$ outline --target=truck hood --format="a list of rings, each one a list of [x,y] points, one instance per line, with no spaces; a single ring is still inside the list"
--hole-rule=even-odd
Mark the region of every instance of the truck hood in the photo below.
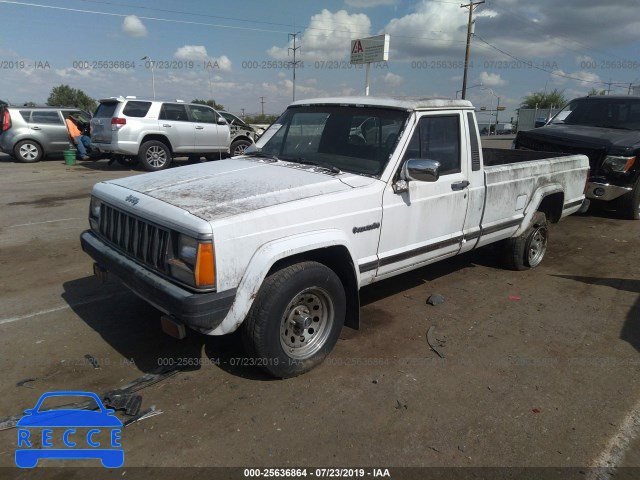
[[[317,196],[343,191],[374,182],[375,179],[344,173],[339,175],[329,174],[317,168],[284,162],[271,163],[253,159],[236,158],[226,160],[204,163],[114,180],[108,182],[146,195],[183,209],[205,220],[210,221],[271,206]]]
[[[527,138],[562,145],[578,146],[582,145],[589,148],[606,148],[608,152],[613,149],[623,151],[640,143],[640,131],[573,125],[551,125],[536,129],[519,132],[520,138]]]

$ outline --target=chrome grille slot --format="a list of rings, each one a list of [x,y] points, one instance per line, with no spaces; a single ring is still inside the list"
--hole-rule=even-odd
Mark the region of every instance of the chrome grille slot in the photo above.
[[[101,209],[99,232],[104,238],[121,250],[143,263],[163,272],[168,272],[166,260],[169,246],[170,232],[158,226],[130,215],[111,206],[103,203]]]

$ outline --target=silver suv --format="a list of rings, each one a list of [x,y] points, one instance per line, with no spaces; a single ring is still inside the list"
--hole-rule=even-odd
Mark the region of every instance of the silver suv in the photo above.
[[[217,111],[206,105],[188,103],[178,100],[153,100],[134,97],[111,97],[100,101],[91,123],[92,147],[101,152],[111,154],[113,158],[123,163],[122,157],[139,161],[143,168],[149,171],[156,171],[168,167],[174,156],[205,157],[209,159],[217,159],[228,155],[231,137],[229,124]]]
[[[89,123],[91,117],[89,113],[76,108],[52,107],[22,107],[0,104],[0,117],[1,121],[0,134],[0,150],[15,157],[17,161],[27,163],[38,162],[48,154],[59,154],[68,149],[71,141],[70,134],[64,121],[72,114],[81,130],[88,131]]]

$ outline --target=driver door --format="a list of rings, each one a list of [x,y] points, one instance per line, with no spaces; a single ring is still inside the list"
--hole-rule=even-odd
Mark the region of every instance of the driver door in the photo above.
[[[436,160],[441,163],[439,180],[433,182],[408,180],[408,191],[397,194],[393,189],[393,181],[389,182],[383,196],[383,217],[379,248],[379,264],[377,276],[382,277],[432,262],[438,259],[457,254],[462,244],[462,235],[468,204],[468,172],[467,151],[462,140],[465,136],[461,112],[424,113],[418,121],[399,168],[410,158],[420,158]]]

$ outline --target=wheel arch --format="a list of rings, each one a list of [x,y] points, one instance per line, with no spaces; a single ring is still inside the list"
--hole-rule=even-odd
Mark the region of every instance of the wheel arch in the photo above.
[[[519,228],[511,237],[518,237],[528,229],[536,212],[540,211],[545,213],[548,221],[552,223],[557,223],[560,219],[562,215],[564,198],[564,190],[561,184],[557,183],[551,183],[540,187],[535,190],[528,205],[525,210],[523,220]]]
[[[152,133],[151,134],[147,134],[142,137],[139,143],[139,150],[145,142],[154,140],[159,141],[165,144],[173,155],[173,148],[169,138],[162,134]]]
[[[347,302],[345,325],[357,329],[359,325],[359,271],[355,268],[357,261],[344,232],[337,230],[327,230],[319,232],[312,232],[270,242],[257,249],[250,261],[237,288],[235,300],[226,317],[216,329],[206,333],[212,335],[222,335],[230,333],[238,329],[245,319],[264,280],[271,273],[292,264],[310,260],[323,264],[332,269],[338,276],[344,285]]]

